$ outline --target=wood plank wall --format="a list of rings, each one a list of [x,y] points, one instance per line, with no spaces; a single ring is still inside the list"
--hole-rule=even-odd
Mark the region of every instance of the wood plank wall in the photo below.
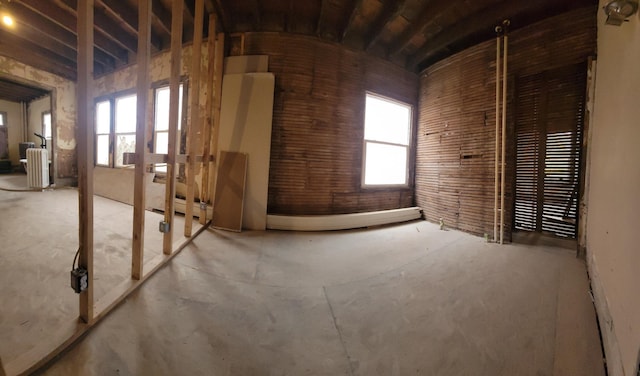
[[[426,219],[435,222],[442,218],[446,226],[481,235],[493,233],[495,111],[495,39],[473,47],[435,64],[420,74],[419,115],[417,135],[416,180],[416,203],[422,208]],[[596,53],[596,13],[598,9],[595,5],[556,16],[511,33],[509,37],[509,86],[508,101],[505,207],[505,238],[510,239],[512,223],[514,174],[515,170],[514,109],[513,100],[515,79],[555,68],[583,62]]]
[[[414,187],[400,189],[361,189],[361,182],[365,91],[372,91],[416,106],[418,93],[418,77],[393,64],[308,36],[274,33],[245,33],[243,54],[269,54],[269,69],[276,77],[269,185],[268,213],[293,215],[352,213],[408,207],[414,204]]]

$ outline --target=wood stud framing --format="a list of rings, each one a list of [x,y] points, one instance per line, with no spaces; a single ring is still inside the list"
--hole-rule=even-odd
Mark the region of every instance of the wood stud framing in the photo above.
[[[133,226],[132,261],[131,277],[135,279],[140,279],[143,273],[144,251],[145,196],[145,175],[146,165],[145,160],[146,152],[147,104],[150,82],[149,72],[150,52],[151,17],[151,0],[139,0],[139,21],[137,65],[137,103],[136,126],[136,159],[134,179],[134,203]]]
[[[163,234],[163,253],[167,255],[172,253],[173,239],[173,231],[175,212],[176,172],[177,139],[178,135],[179,109],[179,93],[182,45],[182,17],[172,17],[171,50],[170,97],[169,120],[168,154],[167,159],[167,169],[165,191],[165,203],[164,222],[169,224],[169,231]],[[172,14],[177,15],[182,15],[184,3],[181,1],[174,1],[172,5]]]
[[[93,211],[93,152],[94,148],[93,137],[93,92],[92,88],[93,76],[92,70],[93,64],[93,0],[80,1],[78,9],[78,38],[78,73],[77,96],[78,142],[78,180],[79,202],[79,251],[78,266],[88,271],[88,288],[79,294],[79,318],[86,323],[91,323],[94,317],[93,306]]]
[[[196,0],[194,22],[194,37],[192,58],[191,81],[191,85],[192,91],[190,96],[191,102],[191,121],[187,131],[187,153],[188,159],[186,176],[187,180],[186,208],[185,215],[184,236],[189,237],[192,235],[193,218],[193,205],[195,193],[195,159],[197,143],[197,134],[201,127],[201,122],[199,106],[200,98],[200,81],[201,59],[202,33],[204,17],[204,0]]]
[[[217,90],[214,94],[214,77],[216,60],[220,58],[216,54],[216,18],[215,14],[211,14],[209,18],[208,47],[208,71],[206,83],[207,91],[207,95],[204,127],[202,141],[203,161],[202,163],[200,204],[199,224],[206,224],[206,206],[209,202],[209,159],[213,121],[214,96],[220,98],[220,94]]]

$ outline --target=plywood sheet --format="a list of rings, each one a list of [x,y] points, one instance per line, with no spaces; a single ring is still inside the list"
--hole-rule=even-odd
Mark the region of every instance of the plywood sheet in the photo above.
[[[241,232],[242,226],[248,156],[244,153],[225,151],[221,151],[218,160],[219,161],[216,187],[213,208],[213,227],[223,229]]]

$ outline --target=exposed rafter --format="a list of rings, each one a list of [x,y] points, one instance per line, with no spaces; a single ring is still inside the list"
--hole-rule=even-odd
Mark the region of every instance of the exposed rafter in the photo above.
[[[152,1],[152,9],[153,17],[157,19],[158,23],[165,32],[170,35],[171,33],[171,23],[172,21],[171,12],[162,5],[160,1]]]
[[[449,0],[433,0],[431,1],[427,1],[417,17],[412,22],[409,27],[392,42],[388,51],[389,56],[395,55],[406,48],[409,43],[417,34],[422,32],[433,25],[434,22],[440,18],[442,14],[443,14],[456,4],[456,3]]]
[[[138,20],[137,11],[121,0],[96,0],[95,13],[96,22],[103,22],[103,24],[113,23],[107,17],[113,18],[126,30],[131,34],[137,36],[138,30]],[[158,50],[162,49],[162,38],[152,31],[151,34],[151,44]]]
[[[469,38],[474,34],[482,33],[488,36],[494,34],[494,26],[506,18],[514,19],[520,16],[524,16],[539,13],[543,14],[547,12],[551,9],[555,12],[559,13],[573,8],[576,5],[569,2],[558,2],[554,0],[540,0],[536,1],[529,1],[524,4],[517,2],[513,2],[501,3],[490,6],[463,19],[456,23],[460,27],[449,27],[426,42],[417,52],[408,58],[407,65],[407,69],[414,70],[425,67],[425,63],[428,63],[430,58],[436,56],[449,46]],[[512,28],[523,25],[512,24]]]
[[[225,32],[231,27],[232,23],[231,17],[231,13],[227,7],[225,2],[221,0],[215,0],[215,9],[218,16],[217,21],[222,31]]]
[[[371,25],[367,34],[364,38],[364,49],[368,50],[375,44],[389,22],[398,17],[404,8],[405,0],[386,0],[383,4],[382,10],[375,21]]]
[[[340,30],[340,41],[343,41],[347,35],[350,31],[353,21],[357,15],[358,10],[362,4],[363,0],[350,0],[350,3],[349,3],[351,11],[348,13],[349,15],[344,22],[343,26]]]

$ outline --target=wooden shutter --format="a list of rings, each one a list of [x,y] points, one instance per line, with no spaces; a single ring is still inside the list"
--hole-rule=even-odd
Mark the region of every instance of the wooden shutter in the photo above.
[[[586,78],[586,64],[578,64],[519,78],[517,83],[516,126],[516,182],[514,216],[516,229],[549,233],[557,236],[571,238],[576,238],[578,197],[580,177],[580,165]]]

